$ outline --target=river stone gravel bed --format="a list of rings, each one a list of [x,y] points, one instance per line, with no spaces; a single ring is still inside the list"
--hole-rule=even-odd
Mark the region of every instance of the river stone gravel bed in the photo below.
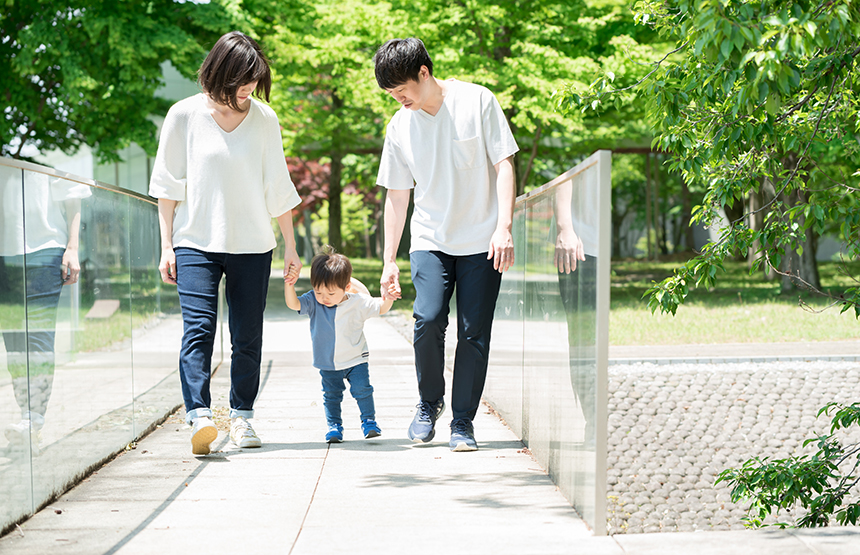
[[[829,417],[815,417],[819,409],[830,401],[851,402],[860,399],[860,362],[788,362],[660,365],[648,363],[610,366],[609,372],[607,528],[610,534],[741,529],[746,507],[731,502],[729,484],[713,485],[718,474],[726,468],[737,467],[753,456],[781,458],[804,453],[803,440],[829,432]],[[796,510],[779,514],[779,521],[791,523],[801,514]],[[860,427],[846,432],[843,442],[860,441]],[[810,444],[805,451],[813,451],[815,446]]]

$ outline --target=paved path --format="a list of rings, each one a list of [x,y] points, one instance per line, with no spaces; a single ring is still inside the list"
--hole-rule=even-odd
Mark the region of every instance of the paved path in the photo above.
[[[367,332],[372,354],[371,366],[382,438],[368,441],[360,437],[357,410],[352,399],[345,399],[346,443],[328,447],[322,440],[325,430],[317,373],[310,368],[310,347],[306,321],[281,316],[270,320],[266,330],[263,384],[255,424],[266,445],[260,450],[232,448],[222,430],[212,456],[192,457],[189,447],[189,431],[177,413],[133,449],[124,453],[0,541],[0,554],[143,554],[203,551],[211,553],[358,554],[383,553],[636,555],[655,554],[812,555],[860,553],[860,534],[852,528],[808,531],[742,531],[624,535],[595,538],[512,433],[486,410],[475,421],[481,450],[476,453],[452,453],[447,449],[446,416],[442,420],[438,439],[428,446],[415,446],[404,438],[414,408],[415,384],[410,346],[385,319],[369,321]],[[218,426],[226,430],[228,376],[220,371],[212,383]]]

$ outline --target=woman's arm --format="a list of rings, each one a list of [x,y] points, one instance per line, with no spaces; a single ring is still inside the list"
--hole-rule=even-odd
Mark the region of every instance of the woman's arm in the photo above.
[[[299,277],[299,273],[302,266],[301,259],[297,253],[292,218],[292,210],[289,210],[277,218],[278,224],[285,241],[284,268],[284,274],[285,284],[295,285]]]
[[[163,198],[158,198],[158,205],[159,226],[161,235],[161,245],[162,249],[159,269],[163,282],[172,284],[176,284],[176,261],[172,241],[174,214],[177,201]]]

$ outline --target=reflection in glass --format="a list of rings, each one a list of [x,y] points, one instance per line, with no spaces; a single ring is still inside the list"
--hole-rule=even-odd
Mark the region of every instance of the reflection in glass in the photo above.
[[[63,287],[74,285],[79,277],[79,242],[81,199],[90,196],[89,188],[39,174],[27,175],[19,169],[2,167],[0,171],[0,191],[3,219],[0,229],[0,317],[8,385],[4,385],[4,405],[12,409],[3,411],[5,447],[3,452],[11,470],[2,474],[2,489],[11,488],[9,512],[23,514],[32,510],[32,492],[21,492],[31,487],[30,460],[42,454],[44,429],[54,386],[57,312]],[[10,391],[15,403],[6,403]]]
[[[600,522],[605,511],[605,426],[605,373],[608,321],[608,257],[602,260],[598,253],[608,252],[608,227],[600,217],[608,208],[610,153],[602,151],[544,187],[518,200],[514,215],[516,266],[504,275],[494,325],[491,363],[485,397],[517,433],[596,534],[606,533]]]

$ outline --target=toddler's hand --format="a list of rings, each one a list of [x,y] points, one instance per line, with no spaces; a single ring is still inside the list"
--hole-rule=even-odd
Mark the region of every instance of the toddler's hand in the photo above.
[[[298,277],[298,270],[294,264],[290,264],[289,268],[284,274],[284,281],[292,285],[297,281]]]

